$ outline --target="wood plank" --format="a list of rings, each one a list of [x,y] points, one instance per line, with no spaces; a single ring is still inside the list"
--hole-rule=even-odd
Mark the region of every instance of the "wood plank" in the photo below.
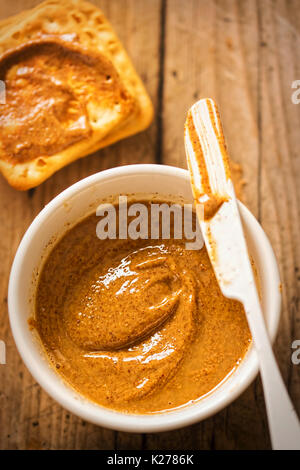
[[[257,54],[257,25],[256,12],[251,2],[224,1],[220,2],[200,0],[188,0],[184,3],[178,0],[168,3],[166,34],[166,52],[164,90],[164,162],[176,166],[186,167],[182,131],[187,109],[198,99],[209,96],[214,98],[220,107],[230,154],[234,162],[241,163],[248,182],[245,192],[245,199],[249,204],[252,211],[257,212],[257,176],[258,154],[256,116]]]
[[[298,412],[300,408],[300,369],[290,362],[292,340],[300,338],[300,279],[299,275],[300,257],[299,235],[300,225],[299,213],[300,201],[300,157],[299,153],[300,143],[299,129],[300,121],[300,106],[291,102],[292,89],[290,84],[300,76],[299,60],[300,56],[300,22],[299,3],[295,1],[276,0],[272,3],[268,2],[260,11],[262,30],[262,39],[265,45],[261,58],[260,102],[261,114],[261,165],[262,169],[261,184],[261,222],[270,238],[279,262],[283,287],[283,308],[280,326],[280,331],[276,343],[276,351],[281,369]]]
[[[115,447],[141,447],[143,439],[141,435],[124,434],[120,436],[115,432],[86,423],[64,410],[43,392],[29,374],[18,355],[9,329],[7,313],[7,287],[10,268],[14,254],[22,236],[36,214],[57,194],[78,180],[103,169],[125,164],[154,162],[156,150],[156,123],[143,133],[123,141],[72,164],[60,171],[35,190],[22,194],[10,188],[4,180],[0,178],[0,208],[1,214],[0,241],[0,300],[1,304],[0,325],[0,339],[5,340],[7,347],[7,366],[0,366],[0,383],[6,385],[0,389],[0,448],[5,449],[43,448],[60,449],[111,449]],[[149,92],[156,107],[159,70],[160,10],[160,0],[113,0],[98,0],[93,2],[100,6],[114,26],[129,53]],[[38,0],[20,0],[12,2],[0,0],[0,16],[3,18],[38,4]]]

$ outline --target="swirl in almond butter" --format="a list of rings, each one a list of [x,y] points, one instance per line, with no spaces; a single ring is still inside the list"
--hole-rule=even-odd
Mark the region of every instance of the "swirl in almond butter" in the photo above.
[[[159,411],[177,407],[199,398],[217,386],[237,365],[247,350],[251,339],[243,309],[239,303],[223,297],[216,282],[205,248],[197,251],[187,251],[183,240],[110,240],[100,241],[96,236],[96,217],[90,216],[67,233],[50,254],[43,268],[38,285],[35,324],[51,361],[63,377],[79,392],[100,404],[112,408],[141,413]]]

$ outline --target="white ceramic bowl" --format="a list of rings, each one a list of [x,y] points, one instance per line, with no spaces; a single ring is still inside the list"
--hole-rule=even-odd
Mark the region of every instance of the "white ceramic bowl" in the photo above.
[[[148,415],[136,415],[117,412],[102,407],[77,394],[50,366],[41,346],[34,333],[29,330],[27,321],[32,312],[33,305],[32,296],[36,283],[36,273],[41,264],[41,260],[55,239],[66,231],[68,224],[74,224],[77,220],[90,213],[100,200],[111,195],[134,193],[158,193],[162,195],[181,196],[192,203],[192,197],[188,171],[174,167],[158,165],[130,165],[103,171],[80,181],[64,191],[50,202],[34,220],[23,237],[15,257],[10,276],[8,302],[11,327],[17,347],[22,358],[32,375],[45,391],[64,407],[83,419],[105,427],[128,432],[153,432],[164,431],[182,427],[207,418],[225,407],[240,395],[254,379],[258,371],[257,358],[253,346],[249,351],[237,370],[211,393],[195,403],[170,412]],[[277,330],[281,303],[279,286],[280,280],[275,256],[266,235],[254,217],[241,203],[240,210],[249,245],[249,249],[257,267],[261,283],[263,309],[269,334],[273,341]]]

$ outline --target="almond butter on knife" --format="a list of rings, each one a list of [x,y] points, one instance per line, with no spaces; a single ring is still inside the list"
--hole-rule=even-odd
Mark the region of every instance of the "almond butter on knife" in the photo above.
[[[243,304],[256,349],[263,386],[268,417],[272,444],[274,449],[300,449],[300,426],[299,421],[280,374],[265,325],[255,281],[249,256],[229,167],[229,160],[225,144],[219,113],[215,102],[211,99],[202,99],[193,105],[189,111],[185,126],[185,144],[187,160],[190,172],[192,189],[197,209],[197,213],[208,253],[218,282],[223,294],[227,297],[238,300]]]

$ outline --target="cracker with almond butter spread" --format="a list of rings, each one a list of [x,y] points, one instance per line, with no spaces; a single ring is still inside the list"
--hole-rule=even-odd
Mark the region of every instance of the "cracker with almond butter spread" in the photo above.
[[[0,80],[4,81],[6,88],[6,104],[1,104],[0,123],[0,170],[11,185],[20,190],[26,190],[39,184],[65,165],[116,141],[145,129],[151,123],[153,112],[151,101],[126,52],[103,13],[95,6],[82,0],[48,0],[35,8],[0,22]]]

